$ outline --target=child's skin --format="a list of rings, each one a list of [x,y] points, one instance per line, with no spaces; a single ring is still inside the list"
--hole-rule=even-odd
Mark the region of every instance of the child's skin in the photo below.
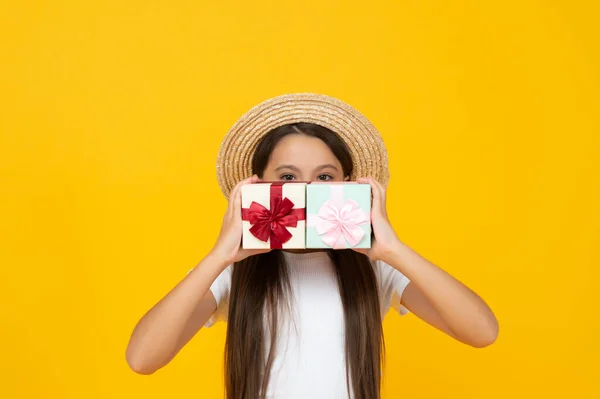
[[[242,181],[231,191],[228,208],[224,217],[220,233],[213,248],[201,262],[188,275],[151,309],[141,319],[134,330],[127,349],[127,361],[133,370],[142,374],[150,374],[167,364],[200,329],[215,311],[217,304],[209,288],[218,275],[230,264],[270,250],[250,250],[241,248],[242,225],[241,212],[241,185],[260,182],[259,176],[253,176]],[[428,261],[402,243],[388,219],[385,188],[378,182],[368,177],[358,178],[358,182],[371,184],[373,195],[371,219],[375,238],[370,249],[355,249],[375,260],[382,260],[395,268],[411,280],[402,295],[402,304],[421,319],[459,341],[474,347],[486,347],[496,340],[499,328],[497,320],[489,307],[479,296],[445,271]],[[317,138],[294,134],[282,138],[273,151],[261,180],[343,181],[349,179],[343,173],[341,164],[324,142]]]

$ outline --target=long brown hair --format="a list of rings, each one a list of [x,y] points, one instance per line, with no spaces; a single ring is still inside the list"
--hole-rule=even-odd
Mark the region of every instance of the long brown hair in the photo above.
[[[265,399],[271,368],[274,360],[280,308],[286,301],[290,288],[289,276],[283,253],[279,251],[272,251],[265,254],[253,256],[234,264],[233,268],[225,350],[225,385],[228,399]],[[345,333],[345,354],[347,389],[354,399],[379,399],[384,355],[384,345],[379,297],[376,278],[372,264],[366,256],[351,250],[328,250],[329,256],[335,266],[339,291],[344,311]],[[290,134],[302,134],[320,139],[326,143],[340,162],[345,176],[350,176],[352,169],[352,158],[347,146],[334,132],[322,126],[308,123],[298,123],[281,126],[269,132],[259,144],[252,160],[253,173],[261,177],[266,167],[271,153],[280,139]],[[268,351],[265,347],[265,336],[270,338]]]

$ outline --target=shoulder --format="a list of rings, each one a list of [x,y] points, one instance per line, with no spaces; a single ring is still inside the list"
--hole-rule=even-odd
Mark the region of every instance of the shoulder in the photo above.
[[[233,270],[233,265],[231,264],[226,267],[217,277],[213,283],[212,283],[210,288],[218,302],[225,300],[228,298],[231,287],[232,276]]]
[[[233,264],[231,264],[221,271],[217,277],[210,286],[210,290],[213,294],[217,303],[228,299],[229,292],[231,288],[231,284],[233,269]],[[195,269],[193,268],[188,271],[188,274]]]
[[[407,313],[408,311],[405,307],[401,305],[401,298],[404,291],[410,282],[408,278],[397,269],[383,261],[379,260],[372,262],[378,282],[378,284],[380,299],[384,313],[386,313],[390,306],[397,310],[401,314]]]
[[[406,285],[410,282],[408,278],[398,270],[392,266],[381,260],[372,261],[376,275],[379,280],[380,284],[384,287],[391,285],[397,286],[400,284],[404,284]]]
[[[217,305],[217,309],[205,324],[205,327],[209,327],[217,322],[222,321],[226,322],[227,320],[232,277],[233,265],[229,265],[220,273],[211,285],[209,289],[215,299]]]

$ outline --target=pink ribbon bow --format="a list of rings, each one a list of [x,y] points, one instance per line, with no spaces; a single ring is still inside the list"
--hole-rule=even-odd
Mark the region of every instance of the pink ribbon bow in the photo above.
[[[356,246],[361,240],[365,233],[360,225],[370,222],[369,215],[362,210],[356,201],[349,199],[340,205],[331,200],[326,201],[319,210],[315,223],[315,227],[323,242],[335,249],[345,249],[347,243],[352,247]]]

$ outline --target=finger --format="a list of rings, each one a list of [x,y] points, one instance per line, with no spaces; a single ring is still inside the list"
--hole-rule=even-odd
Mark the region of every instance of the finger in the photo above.
[[[370,179],[371,184],[375,186],[379,191],[380,192],[380,196],[383,200],[385,197],[385,189],[381,183],[375,179],[371,178]]]
[[[227,212],[230,216],[232,214],[235,200],[236,196],[237,197],[240,185],[240,183],[238,183],[232,190],[229,197],[228,208]]]
[[[233,193],[237,190],[243,185],[252,183],[258,178],[257,175],[253,175],[240,181],[235,185],[230,194],[230,200],[233,196]]]
[[[377,186],[375,184],[373,179],[369,178],[365,178],[365,182],[369,184],[370,184],[371,188],[372,198],[372,210],[376,210],[379,211],[381,207],[380,202],[381,204],[381,193]]]
[[[233,198],[232,211],[232,216],[234,220],[238,220],[242,218],[241,211],[241,199],[242,193],[241,186],[239,187],[237,191],[235,197]]]
[[[375,180],[369,177],[359,177],[356,181],[361,184],[368,184],[371,186],[372,200],[372,209],[380,209],[381,195],[381,193],[375,183]]]
[[[236,198],[238,198],[241,194],[240,192],[243,185],[251,183],[256,179],[256,175],[254,175],[241,181],[236,184],[232,190],[230,194],[228,211],[231,213],[236,204],[235,205]]]
[[[381,214],[386,214],[386,193],[385,189],[381,183],[380,183],[376,180],[371,178],[370,181],[373,188],[375,190],[378,192],[379,201],[378,202],[378,209],[383,213]]]
[[[230,192],[229,198],[228,199],[229,203],[231,203],[235,197],[237,193],[237,191],[241,185],[242,183],[242,181],[241,181],[237,183]]]
[[[238,191],[234,199],[233,209],[234,211],[233,217],[237,219],[241,219],[242,196],[242,187],[247,184],[252,184],[258,182],[258,175],[254,175],[249,178],[243,180],[238,187]]]

